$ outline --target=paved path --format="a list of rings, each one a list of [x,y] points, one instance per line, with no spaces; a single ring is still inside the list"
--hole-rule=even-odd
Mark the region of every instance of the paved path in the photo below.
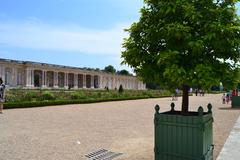
[[[100,149],[110,150],[116,153],[123,153],[123,156],[119,156],[119,159],[134,160],[153,160],[153,126],[154,106],[159,103],[161,112],[170,110],[171,98],[159,98],[157,99],[152,99],[112,102],[87,104],[71,105],[36,108],[4,110],[4,114],[0,116],[0,160],[87,160],[85,156],[87,154]],[[213,106],[214,124],[214,146],[215,144],[214,157],[216,158],[225,142],[235,122],[240,114],[240,110],[234,110],[230,109],[230,104],[221,105],[221,95],[207,95],[203,97],[190,97],[190,110],[196,111],[200,104],[206,110],[207,103],[211,102]],[[180,109],[181,97],[176,103],[177,109]]]
[[[239,160],[240,158],[240,117],[239,117],[232,130],[224,146],[221,151],[221,152],[218,157],[217,160]]]

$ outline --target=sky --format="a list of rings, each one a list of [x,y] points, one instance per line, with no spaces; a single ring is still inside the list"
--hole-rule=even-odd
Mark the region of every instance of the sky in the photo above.
[[[143,4],[143,0],[0,0],[0,58],[48,63],[55,64],[79,67],[86,67],[103,69],[105,66],[112,65],[118,70],[125,69],[132,71],[128,66],[124,66],[120,64],[122,60],[121,57],[123,38],[128,36],[124,29],[129,28],[132,23],[138,21],[140,15],[139,11]]]

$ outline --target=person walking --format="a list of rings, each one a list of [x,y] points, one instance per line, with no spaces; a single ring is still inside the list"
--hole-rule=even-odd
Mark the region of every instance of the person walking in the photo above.
[[[195,95],[198,96],[198,89],[195,89]]]
[[[226,103],[228,104],[230,100],[230,96],[227,92],[226,99]]]
[[[3,110],[4,96],[5,84],[4,84],[2,79],[0,76],[0,114],[4,113],[3,112]]]
[[[226,98],[225,94],[223,94],[222,99],[222,104],[225,104]]]
[[[175,90],[175,95],[174,95],[176,102],[178,100],[179,90],[177,87]]]

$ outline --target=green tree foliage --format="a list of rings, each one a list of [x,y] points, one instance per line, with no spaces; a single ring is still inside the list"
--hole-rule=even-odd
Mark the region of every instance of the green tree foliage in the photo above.
[[[139,22],[133,23],[130,28],[126,30],[131,35],[124,40],[123,47],[126,49],[121,53],[124,59],[123,63],[135,69],[136,74],[141,77],[146,82],[150,81],[160,83],[161,86],[171,88],[182,88],[183,92],[182,113],[188,113],[188,88],[192,86],[198,86],[207,89],[213,85],[222,82],[225,86],[232,87],[236,75],[237,63],[239,62],[240,50],[240,23],[236,13],[235,3],[240,0],[197,0],[193,1],[185,0],[144,0],[145,4],[141,11],[141,16]]]
[[[116,73],[116,69],[111,65],[109,65],[105,67],[104,70],[105,72],[112,73]]]
[[[155,90],[160,89],[160,86],[156,83],[151,82],[147,82],[146,84],[146,88]]]
[[[117,72],[119,75],[132,75],[126,70],[124,69]]]

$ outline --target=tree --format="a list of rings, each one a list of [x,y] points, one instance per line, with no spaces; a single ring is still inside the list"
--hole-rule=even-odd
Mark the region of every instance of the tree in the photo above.
[[[116,73],[116,69],[111,65],[109,65],[105,67],[104,70],[106,72],[112,73]]]
[[[123,93],[124,90],[122,85],[122,83],[119,87],[118,91],[120,94]]]
[[[230,0],[226,1],[216,0],[197,0],[193,1],[185,0],[144,0],[145,4],[141,11],[141,16],[139,21],[132,24],[130,28],[125,30],[130,33],[129,37],[124,39],[123,46],[126,49],[122,52],[123,64],[127,64],[134,69],[137,75],[141,77],[146,82],[150,81],[159,83],[162,87],[166,87],[171,89],[176,88],[181,88],[183,92],[182,109],[183,115],[188,113],[189,102],[188,91],[190,86],[199,86],[206,89],[210,88],[214,84],[221,82],[226,86],[231,86],[234,81],[239,60],[240,54],[240,23],[236,13],[235,3],[239,0]]]
[[[132,75],[126,70],[124,69],[117,72],[117,73],[121,75]]]
[[[156,90],[156,89],[160,89],[160,86],[156,83],[151,82],[147,82],[146,84],[146,88]]]

